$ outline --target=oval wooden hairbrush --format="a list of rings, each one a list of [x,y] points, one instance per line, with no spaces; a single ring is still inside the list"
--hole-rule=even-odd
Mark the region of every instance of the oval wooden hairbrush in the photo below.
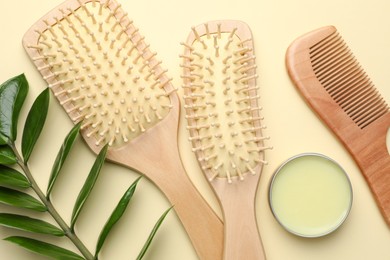
[[[186,115],[192,148],[205,175],[218,198],[223,212],[225,227],[224,259],[249,259],[253,260],[266,259],[258,231],[255,213],[255,197],[264,162],[264,150],[271,148],[264,145],[265,138],[261,132],[264,127],[261,123],[262,118],[259,112],[261,108],[258,104],[258,98],[256,80],[257,76],[251,31],[245,23],[237,21],[212,21],[193,28],[186,42],[182,43],[185,47],[183,58],[183,83]]]
[[[308,33],[294,41],[288,49],[286,56],[287,69],[292,80],[298,89],[312,108],[336,135],[354,158],[365,178],[388,225],[390,225],[390,157],[386,144],[386,137],[390,124],[390,109],[375,88],[373,84],[354,57],[334,26],[327,26]]]
[[[160,67],[161,62],[156,59],[156,53],[151,51],[132,21],[122,9],[120,4],[113,0],[69,0],[60,5],[42,18],[27,32],[23,40],[24,47],[56,97],[74,123],[82,122],[82,135],[90,148],[97,154],[106,142],[110,145],[107,158],[112,161],[143,173],[164,193],[174,208],[190,238],[200,258],[213,260],[222,258],[223,234],[223,226],[222,222],[200,195],[187,176],[181,162],[178,150],[177,138],[179,111],[179,99],[164,69]]]

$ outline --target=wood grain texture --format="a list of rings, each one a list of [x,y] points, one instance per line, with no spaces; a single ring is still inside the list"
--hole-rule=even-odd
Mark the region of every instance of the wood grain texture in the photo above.
[[[314,46],[326,40],[337,32],[336,28],[332,26],[328,26],[308,33],[294,41],[287,50],[286,59],[287,70],[293,82],[311,107],[328,126],[334,133],[351,154],[358,165],[368,184],[376,200],[378,206],[386,222],[390,225],[390,156],[387,149],[386,142],[386,137],[390,124],[390,113],[388,107],[381,98],[379,94],[375,93],[367,98],[367,106],[378,103],[381,107],[379,111],[369,117],[376,117],[366,125],[359,126],[351,116],[356,110],[365,108],[361,106],[353,108],[352,111],[347,111],[340,106],[321,82],[318,78],[313,68],[309,50]],[[371,83],[363,84],[363,88],[347,98],[352,102],[365,98],[365,93],[372,91],[373,87]],[[359,84],[352,80],[341,86],[339,91],[343,91],[347,88],[353,88]],[[329,63],[326,69],[331,70],[336,64]],[[359,73],[364,74],[363,70],[359,68]],[[341,44],[343,44],[343,40],[336,40]],[[336,79],[329,78],[331,82]],[[358,67],[357,62],[353,67]],[[343,73],[349,73],[348,69]]]
[[[110,148],[107,155],[107,159],[140,172],[152,181],[162,191],[174,208],[179,218],[190,238],[199,258],[209,260],[222,259],[223,235],[223,223],[206,202],[189,179],[182,164],[178,150],[177,136],[178,132],[178,124],[180,109],[179,99],[176,93],[169,94],[172,108],[166,117],[161,121],[141,135],[130,141],[122,146]],[[57,22],[55,18],[61,17],[60,9],[71,15],[70,10],[77,10],[80,6],[80,2],[73,0],[69,0],[54,9],[43,17],[27,31],[23,39],[23,44],[28,54],[38,68],[46,65],[45,60],[33,60],[40,52],[27,46],[37,44],[41,33],[49,29],[47,24],[54,26]],[[136,39],[139,43],[137,47],[142,49],[144,57],[152,55],[149,49],[145,50],[146,43],[142,39],[138,32],[132,35],[132,39]],[[98,153],[101,147],[95,144],[96,140],[88,137],[86,131],[81,131],[85,141],[93,152]],[[154,66],[155,74],[160,74],[163,70],[154,57],[149,62],[149,66]],[[110,0],[108,7],[113,10],[120,5],[115,1]],[[50,70],[41,70],[40,72],[44,78],[52,74]],[[169,82],[163,87],[167,92],[171,92],[173,85]],[[162,73],[160,80],[164,82],[168,80],[166,74]],[[121,24],[129,23],[129,18],[121,19]],[[57,96],[60,102],[69,97],[65,96]],[[65,104],[64,109],[71,109],[72,104]],[[54,83],[54,78],[48,78],[48,84]],[[92,0],[82,0],[81,3],[88,3]],[[130,27],[125,33],[130,34]],[[101,1],[96,1],[98,5]]]

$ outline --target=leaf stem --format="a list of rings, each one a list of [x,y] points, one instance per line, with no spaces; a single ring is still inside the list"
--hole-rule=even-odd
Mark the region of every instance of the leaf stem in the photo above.
[[[35,192],[42,202],[47,208],[48,213],[50,214],[60,227],[64,231],[66,236],[70,239],[84,257],[88,260],[92,260],[95,258],[92,254],[84,244],[75,233],[68,225],[57,211],[49,199],[45,195],[36,182],[28,166],[24,161],[21,156],[19,152],[16,148],[15,143],[11,142],[9,145],[12,150],[17,158],[17,162],[23,171],[30,182],[31,183],[31,187]]]

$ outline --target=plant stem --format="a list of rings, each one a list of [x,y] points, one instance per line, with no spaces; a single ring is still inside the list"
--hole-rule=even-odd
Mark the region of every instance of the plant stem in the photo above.
[[[93,255],[75,233],[68,225],[63,219],[54,207],[50,200],[47,198],[36,182],[28,166],[24,161],[21,156],[14,143],[9,144],[9,145],[13,151],[17,158],[18,164],[22,169],[29,181],[30,181],[31,187],[35,192],[42,202],[47,208],[48,212],[58,224],[64,232],[66,236],[70,239],[84,257],[88,260],[93,260],[95,259]]]

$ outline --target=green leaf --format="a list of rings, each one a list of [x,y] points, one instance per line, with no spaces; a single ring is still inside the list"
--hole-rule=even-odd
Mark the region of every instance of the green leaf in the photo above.
[[[7,188],[3,187],[0,187],[0,202],[9,205],[17,207],[25,208],[30,209],[41,212],[44,212],[48,209],[42,203],[33,197],[25,193]]]
[[[0,166],[0,185],[3,186],[3,185],[18,188],[27,188],[31,186],[29,181],[28,180],[24,175],[17,171],[11,168],[4,166]]]
[[[0,164],[3,165],[11,165],[17,163],[17,158],[12,149],[8,146],[0,146]]]
[[[7,137],[13,141],[17,140],[16,139],[17,133],[17,126],[19,114],[26,97],[29,88],[27,80],[24,74],[21,74],[3,83],[0,87],[0,132],[3,136]]]
[[[46,234],[57,236],[63,236],[66,234],[62,230],[55,226],[47,222],[37,219],[32,218],[25,216],[13,214],[4,213],[0,213],[0,225],[8,227],[25,231],[37,233]]]
[[[8,138],[4,136],[0,133],[0,146],[5,145],[8,143]]]
[[[113,227],[122,216],[126,209],[135,191],[137,184],[142,176],[141,176],[133,182],[133,183],[128,189],[122,197],[118,204],[105,224],[99,236],[96,248],[95,255],[96,256],[97,256],[101,249],[109,233]]]
[[[32,151],[43,128],[46,118],[48,110],[50,97],[50,91],[47,87],[36,99],[30,110],[25,123],[22,139],[22,152],[25,164],[28,161]]]
[[[150,234],[143,247],[136,259],[136,260],[140,260],[143,258],[149,247],[152,242],[152,241],[158,230],[164,220],[166,216],[173,207],[170,207],[169,209],[165,211],[156,223]]]
[[[49,197],[50,194],[61,169],[62,169],[64,163],[76,139],[79,134],[81,123],[75,125],[66,137],[58,153],[51,172],[51,177],[50,175],[47,191],[47,195],[45,196]]]
[[[103,147],[98,155],[92,168],[77,198],[73,209],[71,221],[71,227],[73,230],[73,228],[82,208],[92,189],[96,181],[104,162],[108,148],[108,144]]]
[[[13,243],[25,248],[26,249],[33,252],[56,259],[61,260],[84,260],[84,258],[71,251],[48,243],[33,239],[25,237],[15,236],[11,236],[13,237],[8,237],[3,240],[5,240]]]

